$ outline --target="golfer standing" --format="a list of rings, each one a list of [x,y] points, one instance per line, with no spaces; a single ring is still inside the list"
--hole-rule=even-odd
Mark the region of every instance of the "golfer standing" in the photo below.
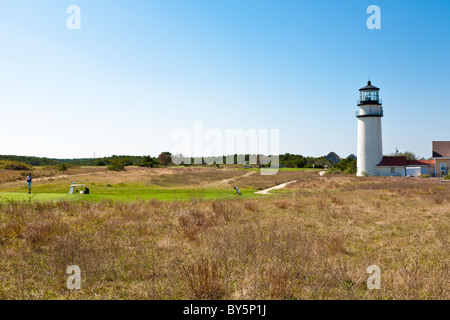
[[[28,194],[31,194],[31,192],[32,178],[31,173],[29,173],[26,179],[28,188],[29,190]]]

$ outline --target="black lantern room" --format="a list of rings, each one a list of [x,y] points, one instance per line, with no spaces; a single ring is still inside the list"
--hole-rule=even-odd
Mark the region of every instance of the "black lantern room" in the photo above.
[[[367,85],[359,90],[360,92],[360,100],[358,101],[358,105],[362,105],[373,104],[381,105],[381,101],[379,98],[379,91],[380,89],[372,85],[371,86],[371,81],[368,81]]]

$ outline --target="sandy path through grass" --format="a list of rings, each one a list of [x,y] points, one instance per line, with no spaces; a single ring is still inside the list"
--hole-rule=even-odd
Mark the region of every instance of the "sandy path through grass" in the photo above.
[[[246,177],[251,175],[257,172],[258,171],[253,171],[246,174],[239,176],[227,179],[220,180],[220,181],[209,184],[208,186],[216,186],[222,184],[228,183],[228,182],[236,180],[236,179]]]
[[[297,182],[297,180],[292,181],[288,182],[287,182],[267,189],[255,192],[255,194],[269,194],[270,191],[275,190],[281,189],[286,187],[289,183],[290,184]]]

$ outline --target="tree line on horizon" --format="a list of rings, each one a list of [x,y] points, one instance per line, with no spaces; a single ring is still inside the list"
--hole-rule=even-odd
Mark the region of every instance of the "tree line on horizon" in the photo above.
[[[114,155],[110,157],[94,158],[64,159],[59,159],[42,157],[7,155],[0,155],[0,169],[21,170],[29,170],[34,166],[50,166],[62,171],[67,171],[70,167],[87,166],[105,166],[110,170],[119,171],[124,170],[128,166],[154,167],[175,166],[171,152],[162,152],[158,157],[146,156]],[[294,154],[286,153],[278,156],[279,166],[289,168],[326,168],[328,173],[341,173],[352,174],[356,173],[356,159],[350,157],[343,159],[336,163],[331,162],[326,156],[316,157],[305,156]],[[219,166],[228,162],[231,156],[234,164],[249,165],[253,165],[257,167],[270,167],[271,163],[264,163],[261,160],[261,155],[237,154],[227,156],[222,156],[222,162],[216,161],[217,157],[183,157],[184,163],[180,164],[184,166],[205,165],[214,165]],[[418,160],[418,157],[412,152],[407,151],[402,153],[390,154],[388,156],[404,156],[409,160]]]
[[[8,155],[0,155],[0,160],[9,160],[21,162],[31,166],[61,166],[61,164],[66,164],[69,166],[112,166],[116,169],[122,169],[128,166],[137,166],[148,167],[169,166],[174,165],[171,152],[163,152],[157,157],[148,156],[112,155],[111,157],[93,158],[65,159],[61,159],[41,157],[26,156]],[[279,163],[281,167],[294,168],[323,168],[334,164],[327,160],[325,156],[317,157],[312,157],[287,153],[279,156]],[[222,163],[217,164],[227,164],[227,158],[233,157],[233,164],[252,164],[261,167],[269,167],[270,163],[263,164],[260,159],[260,155],[252,155],[248,154],[242,155],[235,154],[230,156],[222,156]],[[191,163],[183,163],[182,165],[186,166],[199,164],[203,165],[212,164],[216,164],[215,158],[209,157],[188,157]],[[257,159],[255,163],[250,163],[250,159]],[[244,158],[244,163],[237,163]]]

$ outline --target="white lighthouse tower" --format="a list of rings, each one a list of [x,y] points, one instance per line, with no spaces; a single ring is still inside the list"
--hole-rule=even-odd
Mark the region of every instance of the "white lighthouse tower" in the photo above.
[[[360,89],[360,98],[358,102],[359,111],[358,109],[356,116],[358,120],[357,159],[357,176],[363,176],[367,174],[371,175],[377,175],[377,170],[376,165],[380,163],[383,157],[382,148],[382,132],[381,119],[383,116],[383,111],[382,102],[379,96],[379,91],[380,89],[371,85],[371,81],[368,81],[368,85]]]

